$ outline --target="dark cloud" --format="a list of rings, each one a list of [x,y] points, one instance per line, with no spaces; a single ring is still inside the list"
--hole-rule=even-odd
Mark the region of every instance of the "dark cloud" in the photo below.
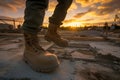
[[[7,11],[9,10],[10,11],[16,11],[21,8],[23,8],[25,4],[25,0],[0,0],[0,10],[4,11],[8,10]]]
[[[81,12],[83,13],[78,13],[73,17],[76,18],[80,18],[86,14],[88,12]]]
[[[113,13],[118,13],[119,10],[120,12],[120,0],[76,0],[77,3],[81,5],[82,8],[86,8],[91,9],[94,13],[95,11],[96,15],[100,15],[99,16]],[[82,14],[81,13],[81,15],[82,15]]]
[[[80,18],[87,14],[88,13],[92,11],[90,10],[89,10],[85,12],[78,13],[72,17],[76,18]]]
[[[112,1],[107,3],[101,4],[97,7],[94,7],[94,12],[95,10],[96,14],[100,15],[104,15],[109,14],[116,12],[116,14],[119,10],[120,12],[120,0],[112,0]]]

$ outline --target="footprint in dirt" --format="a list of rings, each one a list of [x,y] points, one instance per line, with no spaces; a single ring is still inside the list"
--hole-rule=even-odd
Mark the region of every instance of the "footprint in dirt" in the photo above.
[[[79,72],[80,77],[81,76],[86,80],[120,80],[120,75],[112,72],[100,71],[93,71],[87,70],[83,70]]]

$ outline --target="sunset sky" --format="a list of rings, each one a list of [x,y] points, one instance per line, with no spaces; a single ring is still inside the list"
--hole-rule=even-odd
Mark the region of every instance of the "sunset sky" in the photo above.
[[[120,0],[73,0],[73,2],[69,10],[68,9],[68,13],[64,22],[63,26],[78,26],[82,25],[81,26],[90,24],[93,25],[96,23],[98,24],[98,23],[100,24],[106,22],[113,22],[115,14],[116,16],[116,13],[119,17],[120,15]],[[24,16],[25,0],[0,0],[0,17],[4,16],[14,18],[22,18]],[[48,23],[48,19],[52,14],[56,5],[57,5],[57,0],[49,0],[49,7],[47,11],[46,10],[46,15],[44,20],[44,24]]]

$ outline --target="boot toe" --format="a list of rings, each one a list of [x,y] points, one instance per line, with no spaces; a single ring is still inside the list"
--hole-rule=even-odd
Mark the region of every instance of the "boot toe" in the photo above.
[[[48,52],[46,53],[48,54],[41,56],[43,58],[39,58],[39,62],[36,64],[39,64],[38,68],[40,69],[37,69],[41,72],[51,72],[57,69],[59,65],[59,59],[58,61],[57,56]]]

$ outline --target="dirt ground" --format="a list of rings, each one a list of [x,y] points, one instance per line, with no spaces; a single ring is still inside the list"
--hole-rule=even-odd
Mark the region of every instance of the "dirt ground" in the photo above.
[[[51,73],[46,74],[44,73],[39,73],[32,70],[22,59],[22,57],[24,49],[24,40],[22,34],[6,33],[5,34],[1,33],[0,34],[0,80],[120,80],[120,48],[118,44],[116,44],[116,41],[107,40],[102,37],[101,38],[102,33],[98,31],[90,31],[74,32],[65,31],[59,33],[63,36],[61,37],[67,38],[69,42],[69,46],[66,48],[59,47],[53,43],[50,43],[44,40],[43,37],[45,35],[39,35],[39,42],[40,44],[44,49],[57,55],[60,61],[60,65],[58,69],[55,71]],[[111,37],[110,35],[110,39],[114,39]],[[115,37],[114,40],[116,40]],[[70,37],[73,36],[75,37]]]

